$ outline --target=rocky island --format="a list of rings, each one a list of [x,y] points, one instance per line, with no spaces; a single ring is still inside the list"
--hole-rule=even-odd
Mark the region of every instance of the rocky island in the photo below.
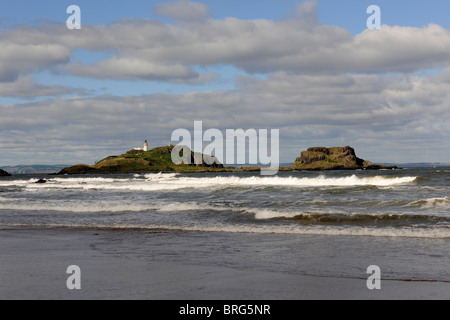
[[[185,173],[202,172],[229,172],[260,171],[261,167],[244,167],[240,168],[226,167],[219,163],[216,158],[205,155],[197,154],[191,151],[191,164],[185,164],[175,165],[172,161],[171,154],[174,147],[172,146],[154,148],[148,151],[140,150],[131,150],[119,156],[109,156],[93,165],[80,164],[62,169],[58,174],[94,174],[117,173],[136,173],[159,172],[181,172]],[[278,169],[282,171],[307,170],[354,170],[361,169],[366,170],[395,169],[395,166],[390,166],[376,165],[369,161],[361,159],[357,157],[353,148],[347,146],[330,148],[320,147],[313,147],[301,152],[301,157],[297,158],[292,166]],[[201,164],[195,164],[194,158],[196,155],[202,157],[203,161]],[[209,165],[203,160],[209,157],[216,161],[207,161],[214,164]]]
[[[191,151],[191,164],[185,164],[175,165],[172,161],[171,154],[174,147],[172,146],[154,148],[148,151],[138,150],[131,150],[119,156],[110,156],[98,162],[94,165],[81,164],[62,169],[58,174],[75,174],[130,173],[163,172],[195,172],[226,171],[235,168],[226,168],[217,161],[211,165],[206,164],[204,160],[202,164],[195,165],[194,157],[197,155]],[[206,155],[200,155],[205,159]]]
[[[12,175],[7,172],[1,169],[0,170],[0,177],[3,176],[10,176]]]
[[[305,151],[301,152],[301,157],[297,158],[293,165],[287,169],[291,170],[355,170],[359,169],[368,170],[391,169],[396,169],[396,166],[392,166],[376,165],[369,161],[357,157],[353,148],[347,146],[345,147],[332,147],[334,148],[316,147],[310,148]]]

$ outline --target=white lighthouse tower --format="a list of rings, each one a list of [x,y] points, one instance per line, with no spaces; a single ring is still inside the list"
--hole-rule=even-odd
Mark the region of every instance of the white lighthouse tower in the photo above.
[[[145,141],[143,150],[144,152],[148,151],[148,143],[146,139]]]

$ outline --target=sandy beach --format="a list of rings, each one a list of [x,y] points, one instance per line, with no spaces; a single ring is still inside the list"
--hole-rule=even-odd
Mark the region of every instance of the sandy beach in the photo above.
[[[155,239],[168,236],[154,232],[66,229],[25,229],[3,228],[0,232],[0,282],[0,299],[133,299],[194,300],[201,299],[224,300],[238,300],[243,299],[260,300],[341,299],[450,299],[450,284],[445,282],[382,281],[382,290],[367,290],[365,279],[349,278],[321,275],[306,275],[298,273],[255,270],[227,266],[226,260],[219,264],[206,263],[200,259],[196,264],[189,257],[184,261],[166,261],[154,255],[151,243],[159,244]],[[188,250],[192,246],[200,246],[197,233],[183,232],[170,237],[176,244],[177,250]],[[65,284],[69,276],[66,272],[68,265],[78,265],[81,270],[81,290],[69,290]],[[135,252],[126,249],[131,244],[141,248]],[[246,259],[244,254],[240,258]]]

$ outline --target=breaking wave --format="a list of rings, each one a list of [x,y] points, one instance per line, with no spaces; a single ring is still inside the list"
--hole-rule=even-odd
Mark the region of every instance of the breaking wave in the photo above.
[[[366,172],[296,173],[268,177],[248,174],[203,174],[155,173],[120,175],[82,176],[49,176],[46,183],[36,184],[37,178],[20,177],[0,181],[0,225],[10,226],[65,227],[150,230],[175,230],[207,232],[265,233],[358,236],[450,238],[450,199],[447,195],[448,187],[444,176],[433,176],[418,170],[401,173]]]
[[[183,231],[206,232],[246,233],[261,234],[285,234],[308,235],[335,236],[358,236],[381,237],[431,238],[438,239],[450,239],[450,230],[447,228],[421,229],[413,228],[393,228],[389,227],[385,228],[352,227],[326,226],[283,226],[261,225],[188,225],[181,226],[171,225],[140,225],[126,224],[116,225],[100,224],[96,225],[92,224],[78,224],[74,223],[62,224],[58,223],[50,224],[45,224],[35,223],[31,224],[11,223],[1,223],[0,226],[7,227],[33,227],[56,228],[73,228],[94,229],[117,230],[157,231]]]
[[[34,184],[35,180],[1,181],[0,186],[22,186],[28,189],[58,189],[62,188],[66,189],[105,190],[126,190],[149,191],[167,190],[213,188],[244,187],[287,187],[291,188],[320,187],[344,187],[367,186],[385,187],[413,183],[418,177],[391,177],[387,176],[359,177],[355,175],[343,177],[327,177],[322,175],[317,177],[261,177],[257,176],[247,177],[228,176],[228,177],[219,176],[213,177],[187,177],[176,174],[147,174],[145,175],[134,175],[131,179],[117,178],[57,178],[51,179],[45,184]]]
[[[212,203],[189,202],[151,203],[152,204],[97,201],[81,201],[77,202],[63,201],[57,201],[34,203],[26,202],[16,199],[12,202],[0,197],[0,210],[20,210],[25,212],[36,211],[43,224],[38,224],[25,220],[21,223],[10,223],[5,220],[0,225],[19,226],[71,227],[96,228],[133,229],[158,229],[215,232],[263,233],[334,235],[344,235],[406,237],[450,238],[450,216],[417,214],[381,213],[369,213],[359,212],[353,213],[333,211],[334,212],[307,212],[296,210],[268,208],[257,208],[241,206],[229,206]],[[128,219],[122,220],[104,213],[119,213],[144,212],[144,216],[140,216],[141,224],[129,224]],[[89,218],[90,222],[83,224],[67,221],[66,219],[77,221],[77,216],[54,216],[51,211],[71,212],[75,214],[84,213],[97,214]],[[148,220],[146,211],[151,211],[159,217],[160,223],[156,224]],[[202,211],[207,213],[208,220],[191,217]],[[224,219],[217,219],[215,214],[220,214]],[[212,223],[211,219],[217,222]]]
[[[418,200],[416,201],[411,202],[406,206],[419,207],[429,209],[435,208],[442,209],[450,209],[450,198],[448,197],[434,197],[436,198],[431,198]]]

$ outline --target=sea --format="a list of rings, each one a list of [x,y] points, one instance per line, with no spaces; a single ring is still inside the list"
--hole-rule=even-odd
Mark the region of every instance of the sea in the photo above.
[[[317,276],[364,277],[367,265],[376,264],[388,265],[383,276],[393,280],[450,282],[450,167],[429,167],[425,168],[403,168],[392,170],[325,171],[309,172],[304,171],[280,172],[274,176],[262,176],[257,172],[221,173],[162,173],[58,176],[42,175],[18,175],[0,178],[0,235],[2,229],[46,228],[72,230],[108,230],[119,239],[124,232],[132,232],[140,237],[156,233],[158,237],[146,240],[145,249],[137,244],[130,244],[126,247],[114,245],[107,249],[146,253],[157,260],[230,266],[239,269],[283,272]],[[45,179],[47,183],[37,184],[37,179]]]

